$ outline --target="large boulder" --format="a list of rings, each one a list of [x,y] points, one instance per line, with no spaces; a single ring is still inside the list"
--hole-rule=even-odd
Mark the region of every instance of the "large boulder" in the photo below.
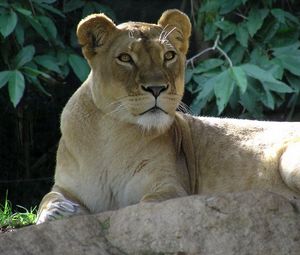
[[[249,192],[226,194],[211,196],[192,196],[170,200],[160,203],[143,203],[118,210],[95,215],[81,216],[24,228],[14,232],[0,235],[0,254],[6,255],[23,254],[108,254],[166,254],[241,255],[245,254],[300,255],[300,200],[290,201],[283,197],[273,193],[249,191]]]
[[[103,225],[95,216],[90,215],[88,216],[80,216],[56,221],[35,226],[31,226],[20,229],[14,232],[4,233],[0,234],[0,254],[3,255],[55,255],[53,254],[62,255],[96,255],[125,254],[117,250],[108,242],[103,234]]]

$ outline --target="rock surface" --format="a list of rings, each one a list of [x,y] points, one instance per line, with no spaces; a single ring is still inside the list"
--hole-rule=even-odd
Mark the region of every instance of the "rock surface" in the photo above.
[[[193,196],[175,199],[159,203],[143,203],[118,210],[95,215],[81,216],[24,228],[12,233],[5,233],[0,235],[0,254],[6,255],[39,254],[47,255],[56,254],[159,254],[241,255],[245,254],[300,255],[300,201],[291,201],[273,193],[252,191],[250,192],[226,194],[213,196]]]

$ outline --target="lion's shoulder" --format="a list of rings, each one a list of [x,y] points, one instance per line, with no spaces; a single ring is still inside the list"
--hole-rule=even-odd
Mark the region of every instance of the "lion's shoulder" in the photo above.
[[[85,83],[77,90],[69,100],[63,110],[61,117],[61,133],[65,138],[69,138],[73,140],[80,139],[80,136],[85,136],[95,125],[96,120],[99,114],[101,114],[98,109],[93,102],[91,92],[89,86]]]

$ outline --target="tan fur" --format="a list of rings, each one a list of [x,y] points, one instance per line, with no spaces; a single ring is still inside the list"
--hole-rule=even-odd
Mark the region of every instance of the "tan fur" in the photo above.
[[[57,154],[54,189],[44,197],[39,209],[39,223],[56,218],[90,212],[94,213],[115,209],[140,202],[159,201],[175,197],[198,193],[203,194],[239,191],[250,189],[272,190],[289,197],[296,196],[300,189],[300,162],[299,151],[300,123],[280,123],[208,118],[197,118],[176,112],[184,91],[184,74],[185,60],[191,28],[190,21],[186,15],[176,10],[169,10],[162,14],[157,24],[134,22],[123,23],[117,26],[103,14],[90,15],[79,23],[77,33],[83,52],[91,67],[91,72],[88,78],[70,99],[63,111],[61,119],[61,129],[62,135]],[[174,58],[166,59],[165,52],[175,53]],[[160,107],[150,111],[155,106]]]

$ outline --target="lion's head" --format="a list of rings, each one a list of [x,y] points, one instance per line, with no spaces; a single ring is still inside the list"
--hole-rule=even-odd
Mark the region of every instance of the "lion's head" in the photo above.
[[[172,123],[176,109],[179,105],[184,92],[184,78],[185,56],[188,49],[188,42],[191,31],[191,26],[188,16],[177,10],[169,10],[163,13],[157,24],[134,22],[123,23],[117,26],[107,17],[103,14],[94,14],[87,17],[80,22],[77,29],[77,36],[82,47],[83,53],[91,68],[91,73],[88,79],[92,84],[92,92],[94,103],[104,112],[121,120],[140,125],[145,129],[164,129]]]

